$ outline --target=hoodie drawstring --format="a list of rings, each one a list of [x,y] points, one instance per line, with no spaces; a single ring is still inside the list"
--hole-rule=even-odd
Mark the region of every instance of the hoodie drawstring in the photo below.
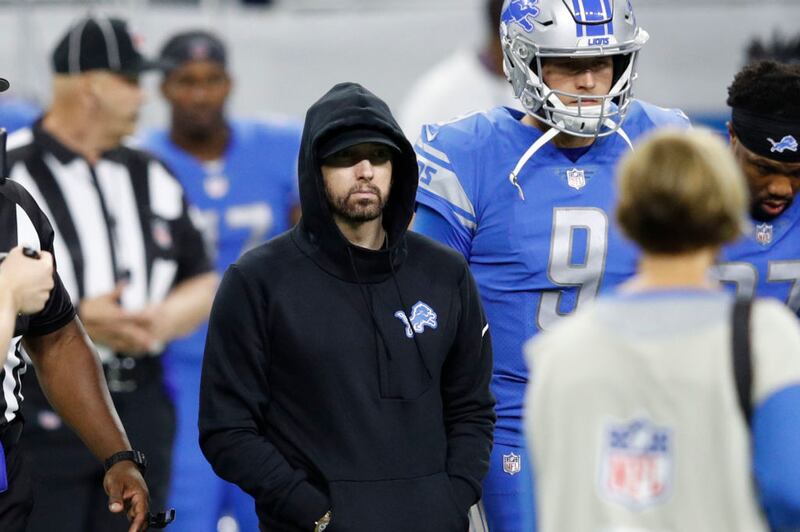
[[[373,331],[376,337],[379,337],[387,353],[387,357],[390,361],[392,358],[391,352],[385,339],[376,321],[375,316],[374,308],[359,275],[352,252],[348,245],[346,248],[352,270],[355,276],[361,294],[367,307],[368,312],[370,316],[373,327]]]
[[[394,264],[390,252],[389,257],[389,262],[392,280],[402,307],[402,311],[405,316],[409,324],[411,324],[411,319],[406,312],[407,306],[402,296],[399,284],[396,278],[396,272],[394,268]],[[418,355],[429,378],[432,378],[432,373],[422,352],[422,349],[413,326],[410,327],[412,336]]]
[[[392,357],[390,348],[383,335],[375,317],[374,307],[368,295],[359,275],[351,249],[347,247],[348,258],[361,294],[369,312],[375,335],[379,337],[387,354],[387,358],[391,361]],[[402,295],[397,279],[391,252],[389,254],[389,262],[392,281],[399,299],[402,307],[402,311],[409,323],[411,323],[410,318],[406,312],[407,307]],[[417,337],[416,331],[411,326],[412,336],[416,350],[428,377],[432,378],[432,373],[423,354],[421,346]]]

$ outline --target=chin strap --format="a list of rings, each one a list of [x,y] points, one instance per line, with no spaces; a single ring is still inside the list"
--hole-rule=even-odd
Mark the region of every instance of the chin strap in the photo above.
[[[518,181],[518,176],[522,169],[527,163],[544,145],[562,131],[552,127],[539,137],[524,153],[517,163],[514,169],[509,175],[509,181],[517,190],[521,200],[525,201],[524,191]],[[631,140],[621,127],[614,129],[623,139],[632,151],[634,150]],[[617,125],[610,119],[606,119],[604,124],[613,129]]]
[[[615,131],[623,138],[631,151],[634,151],[633,145],[629,137],[622,128],[620,125]],[[609,127],[616,127],[615,123],[609,119],[604,123]]]
[[[518,182],[518,174],[524,166],[537,151],[561,131],[555,128],[551,128],[539,137],[526,151],[518,161],[514,169],[509,175],[509,180],[513,186],[517,188],[521,200],[525,200],[524,192]]]

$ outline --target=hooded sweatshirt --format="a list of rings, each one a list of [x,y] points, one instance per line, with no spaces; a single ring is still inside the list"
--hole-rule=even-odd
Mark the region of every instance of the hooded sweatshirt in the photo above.
[[[299,162],[302,221],[288,232],[247,253],[225,273],[212,310],[203,367],[199,420],[201,449],[219,476],[236,484],[253,496],[263,532],[310,532],[319,518],[332,509],[330,532],[463,532],[468,528],[468,508],[480,498],[481,482],[487,471],[495,417],[494,400],[489,389],[492,363],[488,329],[476,286],[461,255],[407,229],[412,216],[418,179],[416,157],[385,103],[359,85],[350,83],[336,85],[307,111]],[[390,136],[402,150],[392,158],[393,180],[382,218],[388,242],[380,251],[353,246],[336,227],[325,194],[317,148],[332,136],[353,128],[378,130]]]

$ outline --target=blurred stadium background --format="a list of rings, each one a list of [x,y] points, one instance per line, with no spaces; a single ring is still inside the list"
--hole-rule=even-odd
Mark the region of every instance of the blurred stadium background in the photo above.
[[[226,39],[237,84],[231,104],[232,115],[266,116],[274,114],[301,117],[308,106],[335,82],[349,80],[361,82],[381,96],[397,111],[412,82],[431,66],[457,48],[477,47],[484,38],[483,0],[271,0],[203,0],[126,0],[90,2],[64,0],[1,0],[0,5],[0,61],[3,76],[12,81],[11,97],[32,99],[46,105],[49,92],[49,52],[69,23],[89,10],[126,17],[141,40],[142,50],[153,55],[167,36],[178,30],[199,26],[213,30]],[[776,34],[791,36],[799,32],[800,0],[636,0],[635,5],[640,23],[652,36],[641,57],[637,96],[664,106],[679,106],[694,118],[719,122],[725,117],[726,86],[743,61],[746,46],[752,38],[769,39]],[[157,93],[158,76],[149,74],[143,82],[152,90],[142,115],[142,127],[164,123],[167,113]]]

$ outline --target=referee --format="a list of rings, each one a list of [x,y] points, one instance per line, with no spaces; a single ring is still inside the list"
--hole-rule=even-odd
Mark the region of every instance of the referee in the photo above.
[[[165,506],[175,422],[174,408],[165,385],[159,356],[165,342],[190,331],[207,317],[217,278],[211,271],[202,238],[189,219],[183,189],[160,162],[143,152],[120,145],[124,137],[132,133],[143,97],[137,75],[152,66],[137,52],[123,20],[93,16],[78,21],[62,38],[51,55],[54,72],[52,105],[31,128],[18,131],[9,140],[10,178],[24,185],[53,222],[55,233],[54,246],[61,278],[89,334],[98,347],[112,399],[134,445],[147,455],[149,488],[153,507]],[[59,416],[50,409],[34,378],[25,378],[26,401],[23,413],[28,422],[25,438],[33,457],[39,482],[37,500],[27,531],[70,532],[127,530],[125,521],[102,510],[98,480],[104,474]]]
[[[138,467],[131,459],[134,455],[112,404],[105,384],[101,378],[99,365],[82,329],[69,298],[55,271],[53,257],[53,231],[47,219],[31,197],[20,185],[0,175],[0,252],[4,258],[0,268],[0,301],[2,305],[2,333],[0,349],[7,351],[0,357],[0,378],[4,391],[0,399],[0,531],[24,531],[34,501],[28,462],[24,457],[24,445],[18,444],[23,424],[20,408],[23,400],[20,378],[26,367],[21,346],[33,361],[52,404],[81,437],[94,455],[109,465],[97,487],[106,489],[109,510],[119,513],[126,509],[132,521],[129,531],[145,530],[148,505],[148,491]],[[39,258],[21,249],[21,244],[39,251]],[[0,156],[5,154],[4,131],[0,135]],[[8,88],[7,82],[0,78],[0,91]]]

